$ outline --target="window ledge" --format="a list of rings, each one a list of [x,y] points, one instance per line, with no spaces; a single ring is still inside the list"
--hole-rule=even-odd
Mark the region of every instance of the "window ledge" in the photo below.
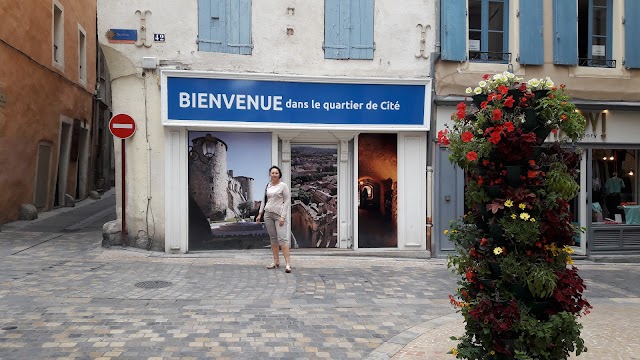
[[[499,63],[491,63],[477,62],[467,61],[459,64],[457,69],[458,73],[465,74],[484,74],[491,73],[489,74],[501,73],[509,70],[509,64]],[[517,64],[513,64],[513,73],[518,76],[525,76],[525,69]]]
[[[582,78],[600,78],[623,79],[630,79],[631,75],[629,71],[623,68],[612,68],[590,67],[573,66],[569,68],[569,77]]]
[[[55,68],[63,72],[64,72],[65,68],[64,67],[64,63],[55,61],[52,62],[54,63],[52,63]]]

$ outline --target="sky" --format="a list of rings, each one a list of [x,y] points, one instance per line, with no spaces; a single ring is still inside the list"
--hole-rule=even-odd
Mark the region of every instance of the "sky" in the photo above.
[[[225,132],[203,131],[191,131],[189,134],[189,146],[194,138],[202,137],[209,134],[220,139],[226,143],[228,147],[227,156],[227,170],[233,170],[234,176],[245,176],[254,178],[253,195],[255,201],[261,201],[264,187],[269,180],[268,172],[271,165],[271,143],[272,137],[271,133],[245,132]]]

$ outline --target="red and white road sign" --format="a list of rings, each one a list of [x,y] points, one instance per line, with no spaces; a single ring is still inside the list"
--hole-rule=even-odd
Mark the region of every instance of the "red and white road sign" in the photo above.
[[[124,139],[131,137],[135,133],[136,127],[135,122],[132,117],[126,114],[117,114],[110,119],[109,126],[110,132],[115,136],[119,138]]]

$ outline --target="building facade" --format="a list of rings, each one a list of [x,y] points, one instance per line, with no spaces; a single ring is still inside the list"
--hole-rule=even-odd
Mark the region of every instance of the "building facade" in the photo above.
[[[99,122],[93,121],[100,113],[96,106],[102,104],[102,119],[109,117],[108,105],[108,71],[102,68],[104,86],[100,94],[95,93],[97,80],[96,21],[96,2],[60,0],[44,1],[27,0],[2,3],[0,28],[0,57],[2,64],[0,68],[0,161],[3,169],[0,179],[0,224],[18,219],[21,205],[32,204],[41,212],[60,206],[72,206],[75,200],[87,197],[89,191],[94,189],[96,158],[101,151],[101,144],[93,140],[99,129]],[[112,153],[107,146],[106,153]]]
[[[169,252],[186,252],[199,248],[247,248],[259,243],[261,228],[248,224],[262,201],[270,165],[279,165],[292,193],[290,232],[294,246],[354,249],[365,247],[426,251],[427,179],[427,137],[431,122],[431,56],[435,39],[436,5],[433,0],[408,0],[402,6],[375,0],[330,0],[299,3],[281,0],[266,2],[246,0],[194,0],[183,3],[130,1],[125,5],[99,2],[98,40],[107,58],[112,79],[114,113],[127,113],[137,121],[136,135],[126,141],[127,169],[125,194],[127,203],[127,232],[131,241],[142,230],[152,241],[152,248]],[[380,159],[358,150],[365,140],[378,142],[389,149]],[[359,162],[377,161],[366,175],[360,176]],[[376,231],[382,238],[370,242],[371,224],[382,224]],[[360,194],[365,192],[365,179],[368,197],[360,207]],[[217,140],[210,142],[201,140],[208,136]],[[220,241],[218,234],[224,234],[225,245]]]
[[[439,30],[440,58],[435,67],[437,130],[441,130],[450,119],[457,103],[465,100],[465,88],[479,82],[484,74],[511,71],[525,80],[549,76],[557,85],[564,84],[588,122],[586,136],[579,145],[584,151],[580,169],[580,193],[573,203],[574,222],[587,230],[576,243],[576,252],[589,255],[640,252],[640,223],[637,218],[639,149],[640,143],[633,135],[639,130],[640,81],[638,77],[640,65],[640,52],[634,40],[640,26],[640,2],[627,0],[442,0]],[[435,184],[436,219],[434,225],[436,235],[448,227],[448,221],[464,214],[464,173],[447,162],[446,149],[433,145],[433,153],[437,174]],[[436,254],[442,256],[454,249],[445,236],[439,236],[433,247]],[[616,176],[621,179],[621,189],[607,188],[607,181]]]

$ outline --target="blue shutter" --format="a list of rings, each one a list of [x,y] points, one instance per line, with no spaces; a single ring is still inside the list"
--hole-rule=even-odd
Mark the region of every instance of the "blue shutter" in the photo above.
[[[553,0],[553,7],[554,55],[554,64],[569,65],[577,65],[578,59],[577,8],[577,0]]]
[[[443,60],[460,61],[465,61],[467,58],[467,48],[466,44],[467,34],[467,21],[466,17],[467,9],[466,0],[441,0],[441,56]]]
[[[543,27],[543,0],[527,0],[525,1],[520,1],[519,15],[520,25],[520,40],[519,63],[526,65],[544,65],[544,50]]]
[[[199,18],[198,31],[198,47],[200,51],[209,51],[222,52],[226,47],[226,11],[225,0],[199,0],[199,5],[198,14]]]
[[[330,59],[347,59],[349,56],[349,24],[350,0],[325,0],[325,40],[324,44],[325,58]]]
[[[229,19],[227,23],[227,51],[228,53],[248,55],[251,54],[252,47],[251,40],[251,0],[228,0],[228,9]]]
[[[625,3],[624,15],[625,39],[625,51],[624,66],[627,68],[640,68],[640,48],[637,37],[640,32],[640,1],[634,0],[627,0]]]
[[[373,59],[374,45],[374,0],[351,0],[350,8],[349,59]]]

